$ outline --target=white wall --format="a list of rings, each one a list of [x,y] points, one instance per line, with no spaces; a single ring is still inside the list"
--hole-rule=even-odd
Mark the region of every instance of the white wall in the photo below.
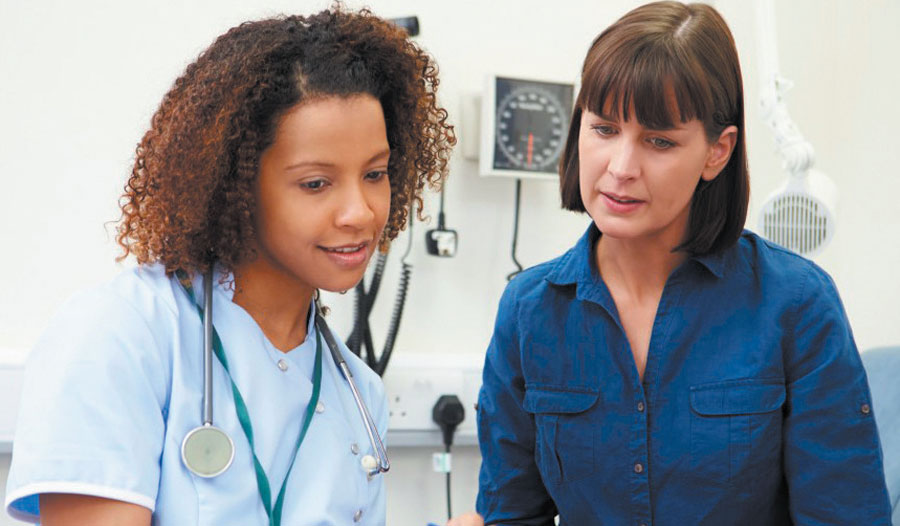
[[[3,249],[0,265],[0,347],[30,347],[55,306],[74,291],[112,276],[120,267],[112,261],[117,251],[103,223],[117,218],[116,201],[129,169],[132,152],[162,95],[181,70],[217,35],[239,21],[279,12],[309,12],[329,2],[270,0],[264,9],[238,0],[134,2],[41,0],[33,2],[0,1],[0,237]],[[839,188],[841,203],[835,240],[818,261],[833,275],[841,291],[861,349],[900,342],[898,314],[900,246],[896,241],[900,220],[897,133],[900,111],[895,92],[900,81],[895,55],[899,45],[900,1],[795,0],[777,4],[781,72],[797,84],[787,101],[798,126],[817,148],[818,168],[830,176]],[[372,0],[374,11],[385,16],[419,15],[422,31],[417,41],[434,54],[442,70],[441,98],[458,123],[462,94],[480,91],[484,74],[495,72],[524,77],[575,80],[587,46],[598,31],[639,2],[627,0],[501,1]],[[415,231],[413,281],[396,352],[482,352],[489,338],[497,301],[513,266],[509,257],[514,184],[512,180],[479,178],[476,163],[455,156],[446,196],[448,225],[460,232],[459,256],[445,260],[424,255],[422,224]],[[732,25],[744,66],[753,195],[751,215],[782,179],[770,132],[758,119],[754,14],[751,2],[719,0],[716,4]],[[528,266],[562,253],[581,233],[587,220],[559,210],[555,184],[529,181],[524,182],[518,259]],[[429,520],[439,522],[444,513],[443,477],[430,471],[430,449],[393,449],[394,468],[389,475],[389,521],[392,526],[420,526]],[[460,448],[454,463],[454,501],[457,511],[473,506],[477,482],[478,452],[473,448]],[[392,258],[374,321],[380,328],[387,324],[398,263]],[[337,331],[347,332],[352,297],[333,297]],[[0,456],[0,489],[5,481],[7,457]]]

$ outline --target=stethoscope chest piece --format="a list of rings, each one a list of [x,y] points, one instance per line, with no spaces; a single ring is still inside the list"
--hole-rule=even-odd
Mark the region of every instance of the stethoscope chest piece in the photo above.
[[[235,449],[232,439],[221,429],[210,424],[206,424],[195,428],[186,435],[183,441],[181,451],[183,461],[188,470],[200,477],[208,478],[218,476],[229,468],[234,458]]]

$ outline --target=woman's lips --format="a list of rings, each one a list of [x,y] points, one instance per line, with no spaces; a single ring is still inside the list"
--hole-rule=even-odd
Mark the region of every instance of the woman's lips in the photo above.
[[[330,247],[320,246],[319,248],[323,250],[328,257],[336,264],[341,267],[350,269],[363,265],[368,261],[370,242],[364,242],[362,243],[352,244]]]
[[[626,196],[620,196],[616,194],[601,192],[602,200],[605,206],[611,211],[615,213],[622,214],[633,212],[646,202]]]

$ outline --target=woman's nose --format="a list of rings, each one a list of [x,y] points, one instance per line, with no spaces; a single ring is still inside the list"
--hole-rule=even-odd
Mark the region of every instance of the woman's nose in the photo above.
[[[630,179],[638,176],[640,172],[640,165],[637,148],[629,141],[621,140],[616,143],[612,148],[611,155],[608,166],[608,172],[614,177],[618,179]]]
[[[338,226],[364,227],[375,218],[375,213],[369,196],[362,184],[352,184],[345,188],[339,197],[340,201],[338,204],[338,213],[336,218]]]

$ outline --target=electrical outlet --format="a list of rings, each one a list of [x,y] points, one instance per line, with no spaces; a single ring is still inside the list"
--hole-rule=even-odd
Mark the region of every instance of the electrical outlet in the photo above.
[[[476,412],[475,408],[481,383],[481,375],[484,358],[483,354],[412,354],[400,352],[395,353],[383,378],[390,411],[389,421],[388,442],[390,446],[442,446],[441,431],[432,419],[432,410],[440,395],[451,394],[458,396],[465,410],[465,418],[457,429],[454,444],[472,445],[477,443]]]

